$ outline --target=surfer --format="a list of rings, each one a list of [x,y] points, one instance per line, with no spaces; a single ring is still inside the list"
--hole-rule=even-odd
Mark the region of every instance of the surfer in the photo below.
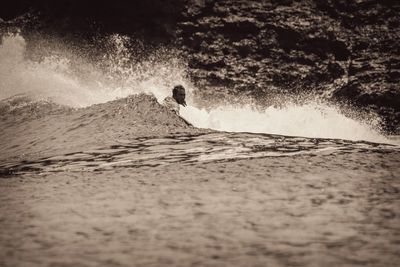
[[[180,109],[179,105],[186,106],[185,96],[186,96],[185,92],[185,88],[181,85],[178,85],[174,87],[172,91],[172,97],[169,96],[164,99],[162,104],[179,115],[179,111]]]
[[[189,126],[193,126],[192,124],[185,119],[183,117],[179,116],[179,112],[180,108],[179,105],[186,107],[186,103],[185,98],[186,97],[185,88],[181,85],[177,85],[173,88],[172,93],[172,97],[168,96],[163,101],[163,105],[176,113],[181,120]]]

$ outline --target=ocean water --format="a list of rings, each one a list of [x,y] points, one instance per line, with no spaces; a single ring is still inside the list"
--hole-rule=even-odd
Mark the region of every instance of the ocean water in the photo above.
[[[379,118],[375,117],[363,121],[347,117],[337,107],[312,100],[302,105],[290,103],[279,107],[273,106],[267,107],[262,110],[250,105],[235,106],[227,104],[215,107],[196,106],[195,91],[199,90],[188,81],[185,71],[186,66],[183,60],[174,56],[170,57],[166,56],[167,51],[160,49],[143,61],[129,62],[132,54],[128,49],[129,38],[117,35],[107,37],[108,49],[100,59],[90,61],[79,54],[60,45],[56,49],[52,50],[44,45],[37,45],[34,53],[27,48],[27,42],[20,34],[10,34],[3,37],[0,49],[0,95],[4,121],[8,120],[7,133],[11,138],[4,138],[11,148],[19,147],[15,154],[29,154],[32,144],[49,142],[50,137],[55,143],[63,134],[57,132],[54,136],[26,131],[22,134],[25,144],[13,135],[25,123],[27,127],[40,118],[42,124],[55,125],[50,117],[47,121],[45,116],[58,109],[58,120],[66,120],[72,110],[90,113],[90,108],[113,100],[143,93],[151,95],[160,103],[169,94],[174,84],[181,84],[188,89],[188,108],[181,107],[181,116],[196,127],[201,128],[222,131],[218,134],[192,136],[193,141],[185,143],[178,138],[169,144],[172,155],[176,154],[173,144],[186,144],[178,154],[184,157],[197,146],[197,159],[204,158],[216,160],[249,157],[282,156],[293,154],[316,152],[329,149],[334,150],[341,149],[343,144],[356,150],[361,146],[374,148],[380,147],[397,149],[398,140],[386,136],[379,131]],[[154,110],[145,106],[143,110],[148,110],[148,117],[134,127],[147,128]],[[87,129],[84,134],[79,133],[79,143],[95,134],[95,129]],[[93,117],[83,114],[78,125],[85,125],[93,122]],[[119,102],[107,108],[105,112],[112,117],[115,110],[121,107]],[[111,125],[107,131],[119,131],[126,126],[122,123],[118,127]],[[294,153],[287,154],[285,149],[277,149],[283,144],[278,140],[286,140],[287,150]],[[164,142],[154,139],[154,152]],[[136,148],[130,150],[128,145],[127,157],[137,153]],[[212,143],[221,147],[208,150],[208,143]],[[14,121],[23,117],[24,120],[17,123],[9,122],[14,117]],[[119,146],[116,151],[110,151],[109,158],[120,150]],[[157,158],[157,154],[148,159],[153,162]],[[83,131],[79,127],[73,127],[73,131]],[[13,165],[9,162],[3,165],[3,173],[6,166]],[[97,118],[96,123],[108,123]],[[96,146],[99,151],[110,150]],[[71,139],[63,142],[72,143],[77,142]],[[3,153],[7,155],[7,149],[3,146]],[[121,165],[117,162],[108,165],[113,166]],[[56,133],[55,129],[49,129],[50,133]],[[261,152],[253,147],[262,147]],[[324,140],[331,140],[327,146]],[[382,143],[376,146],[369,143]],[[35,58],[36,53],[42,56]],[[81,147],[88,150],[92,147]],[[137,162],[133,159],[127,162]],[[341,141],[331,141],[337,139]]]
[[[225,266],[357,266],[399,266],[399,195],[400,143],[397,137],[384,135],[379,129],[379,118],[359,119],[355,116],[348,117],[336,106],[311,99],[302,105],[288,104],[261,108],[249,104],[240,106],[234,105],[206,106],[198,104],[195,87],[186,76],[186,62],[167,49],[160,49],[142,61],[131,61],[132,53],[128,48],[129,38],[113,35],[106,39],[109,49],[102,57],[93,60],[60,44],[52,48],[42,43],[32,52],[23,36],[16,34],[4,36],[0,46],[0,178],[0,205],[0,266],[129,266],[133,263],[144,266]],[[181,116],[196,127],[189,126],[179,117],[159,104],[175,84],[181,84],[188,89],[188,107],[181,109]]]

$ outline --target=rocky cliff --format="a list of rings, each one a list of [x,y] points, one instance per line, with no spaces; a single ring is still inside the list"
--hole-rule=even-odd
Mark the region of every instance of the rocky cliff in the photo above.
[[[274,1],[230,0],[208,1],[192,1],[185,14],[185,19],[178,25],[179,41],[190,59],[191,75],[200,88],[225,87],[235,94],[242,92],[262,101],[276,94],[297,94],[301,92],[311,92],[324,98],[348,103],[377,112],[386,119],[386,129],[390,131],[399,131],[400,113],[400,29],[400,5],[390,1],[353,0],[347,1],[336,0],[324,1]]]

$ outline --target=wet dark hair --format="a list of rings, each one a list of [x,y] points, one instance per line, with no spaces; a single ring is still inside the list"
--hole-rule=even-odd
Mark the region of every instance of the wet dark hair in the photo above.
[[[174,96],[178,94],[179,91],[185,91],[185,88],[181,85],[177,85],[173,88],[172,92],[173,90],[173,94]]]

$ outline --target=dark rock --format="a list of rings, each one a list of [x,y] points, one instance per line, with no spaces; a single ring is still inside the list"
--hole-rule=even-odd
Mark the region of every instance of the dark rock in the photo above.
[[[283,49],[288,50],[295,49],[297,46],[301,38],[301,34],[293,29],[287,28],[278,27],[274,27],[274,29],[277,34],[277,39],[278,43]]]
[[[348,101],[359,106],[370,106],[376,109],[388,109],[392,110],[396,113],[400,113],[400,90],[395,87],[392,88],[388,87],[384,89],[380,88],[379,89],[380,85],[375,85],[375,89],[374,87],[365,88],[366,86],[358,81],[354,80],[344,86],[336,90],[332,95],[337,99],[343,101]]]
[[[332,63],[328,63],[328,69],[330,76],[332,79],[336,79],[342,77],[345,73],[344,69],[340,66],[340,64],[334,62]]]
[[[41,24],[32,25],[31,30],[38,30],[62,36],[67,35],[75,35],[90,38],[100,33],[114,33],[129,34],[144,38],[148,41],[167,42],[173,40],[175,36],[175,26],[177,22],[182,15],[184,8],[185,0],[150,0],[146,1],[134,0],[103,1],[89,0],[78,1],[70,0],[51,1],[45,0],[30,1],[20,0],[15,0],[7,2],[7,6],[0,9],[0,18],[7,20],[12,20],[26,13],[36,13],[41,19]]]
[[[209,70],[216,69],[226,67],[223,57],[210,56],[206,54],[197,54],[191,61],[189,65],[190,67],[200,69]]]
[[[336,40],[331,43],[331,50],[334,55],[336,60],[341,61],[349,60],[348,59],[351,54],[349,50],[349,49],[345,43],[341,41]]]
[[[196,31],[197,44],[205,42],[206,46],[193,44],[183,46],[192,59],[195,71],[189,71],[192,78],[202,84],[202,88],[213,86],[230,88],[227,93],[235,94],[247,88],[253,96],[263,100],[263,95],[269,95],[271,90],[297,94],[305,90],[334,92],[323,95],[332,95],[331,100],[344,102],[371,109],[383,116],[386,129],[397,129],[396,123],[399,119],[399,96],[397,87],[400,82],[400,66],[399,62],[400,48],[400,32],[398,28],[400,24],[400,5],[393,1],[328,0],[324,1],[311,0],[301,1],[259,1],[221,0],[212,2],[206,9],[198,8],[194,17],[188,16],[183,20],[201,26],[196,29],[185,26],[192,34]],[[200,53],[219,58],[219,61],[210,60],[199,63],[196,54]],[[207,74],[208,69],[213,74]]]
[[[241,40],[232,44],[235,49],[236,47],[236,49],[238,53],[241,57],[247,57],[249,54],[254,53],[257,46],[257,43],[252,39],[243,39]]]

